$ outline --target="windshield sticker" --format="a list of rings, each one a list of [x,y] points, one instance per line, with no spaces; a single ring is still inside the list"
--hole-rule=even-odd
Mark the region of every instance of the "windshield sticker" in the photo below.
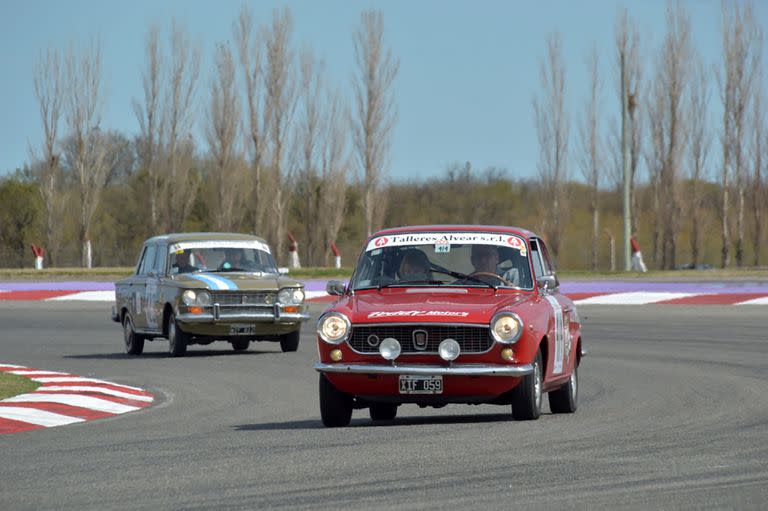
[[[254,249],[267,253],[271,253],[269,246],[265,243],[254,240],[210,241],[189,241],[172,244],[170,247],[170,253],[177,253],[180,251],[191,249],[224,249],[231,248]]]
[[[525,244],[522,239],[516,236],[509,236],[506,241],[508,245],[515,249],[519,251],[521,256],[526,257],[526,249]]]
[[[451,248],[450,243],[446,237],[435,241],[435,253],[449,253]]]
[[[378,318],[401,317],[428,316],[426,317],[466,317],[470,314],[468,312],[454,311],[437,311],[433,310],[429,311],[421,310],[409,310],[407,311],[383,311],[373,312],[368,315],[368,318]]]
[[[527,257],[527,250],[524,240],[517,236],[505,234],[499,234],[464,232],[454,233],[412,233],[378,237],[370,240],[366,248],[366,252],[387,246],[422,245],[435,245],[435,252],[439,252],[438,245],[447,244],[449,252],[451,244],[464,244],[493,245],[505,247],[511,247],[519,251],[521,256]]]

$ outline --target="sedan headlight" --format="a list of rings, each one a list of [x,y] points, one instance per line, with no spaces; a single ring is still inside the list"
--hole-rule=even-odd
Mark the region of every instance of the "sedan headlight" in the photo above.
[[[298,305],[302,304],[305,298],[305,292],[300,288],[284,288],[279,291],[277,295],[278,303],[285,305]]]
[[[502,312],[496,314],[491,321],[490,326],[491,330],[491,334],[494,340],[502,344],[514,344],[519,340],[523,332],[523,322],[517,314],[506,312]]]
[[[351,332],[351,324],[349,320],[343,313],[333,312],[322,316],[318,322],[317,332],[322,340],[330,344],[339,344],[345,341]]]
[[[185,290],[182,295],[182,301],[185,305],[190,306],[205,306],[210,305],[211,301],[211,296],[209,292],[205,290],[191,290]]]

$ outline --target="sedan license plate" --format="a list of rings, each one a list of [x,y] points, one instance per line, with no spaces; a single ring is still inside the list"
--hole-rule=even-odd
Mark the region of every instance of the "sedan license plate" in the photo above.
[[[399,378],[399,389],[401,394],[442,394],[443,390],[443,383],[442,376],[424,376],[402,375]]]
[[[256,332],[256,325],[230,325],[230,335],[254,335]]]

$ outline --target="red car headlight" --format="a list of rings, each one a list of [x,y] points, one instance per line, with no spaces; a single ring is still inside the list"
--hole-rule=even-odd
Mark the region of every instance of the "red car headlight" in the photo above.
[[[517,342],[522,335],[524,326],[521,318],[516,314],[508,312],[500,312],[493,316],[490,325],[491,335],[496,342],[503,344],[513,344]]]

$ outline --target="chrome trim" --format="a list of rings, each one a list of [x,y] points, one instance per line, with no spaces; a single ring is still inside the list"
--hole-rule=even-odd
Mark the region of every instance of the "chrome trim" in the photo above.
[[[233,322],[283,323],[293,323],[310,319],[310,315],[305,312],[300,313],[288,314],[282,314],[278,319],[271,313],[260,314],[258,315],[252,314],[222,313],[218,319],[214,319],[214,315],[210,313],[197,314],[183,313],[176,315],[177,319],[183,323],[209,323],[214,324],[218,322],[224,323]]]
[[[352,324],[352,328],[361,327],[393,327],[410,326],[414,327],[423,326],[450,327],[469,327],[484,328],[488,329],[489,325],[486,323],[479,324],[473,323],[434,322],[398,322],[394,323],[356,323]]]
[[[454,364],[449,367],[433,365],[405,365],[353,364],[330,364],[318,362],[314,365],[314,369],[319,372],[358,374],[420,375],[429,376],[433,375],[454,376],[494,376],[519,377],[533,373],[533,364],[507,365],[481,364],[466,364],[462,365]]]
[[[412,287],[405,290],[406,294],[417,293],[447,293],[464,294],[468,294],[468,289],[464,288],[460,288],[426,287],[420,288],[418,287]]]
[[[213,317],[214,321],[219,321],[221,316],[220,311],[220,304],[218,303],[214,303],[213,306]]]
[[[492,351],[496,345],[496,341],[493,337],[487,324],[480,325],[476,324],[454,323],[429,323],[416,322],[412,323],[375,323],[353,324],[349,334],[345,342],[347,346],[353,353],[361,355],[371,355],[375,353],[356,350],[349,342],[352,335],[352,330],[356,327],[370,327],[374,326],[391,327],[400,327],[404,326],[415,327],[424,326],[447,327],[469,327],[482,328],[488,330],[488,334],[493,341],[487,350],[483,351],[468,351],[463,353],[469,355],[479,355],[486,354]],[[438,351],[415,351],[406,353],[409,356],[434,356],[438,355]]]

